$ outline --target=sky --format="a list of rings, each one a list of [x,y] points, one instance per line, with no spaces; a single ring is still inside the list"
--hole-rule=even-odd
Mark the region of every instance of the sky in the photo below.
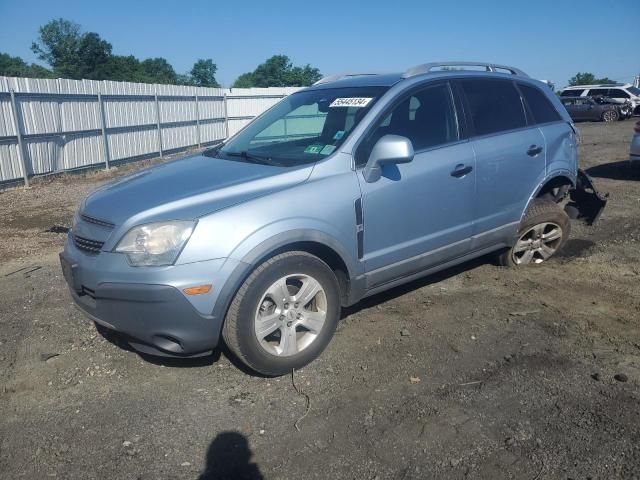
[[[111,43],[115,54],[166,58],[178,73],[186,73],[198,58],[212,58],[218,66],[217,80],[228,87],[239,74],[250,71],[273,54],[287,54],[295,65],[312,64],[324,74],[352,72],[403,71],[413,65],[432,61],[461,60],[485,61],[516,66],[535,78],[553,81],[558,88],[566,85],[569,78],[579,72],[589,72],[625,83],[640,73],[640,49],[638,43],[640,28],[640,4],[638,0],[526,1],[459,0],[447,1],[412,0],[351,2],[347,0],[297,1],[217,1],[111,0],[98,2],[89,0],[0,0],[0,52],[19,56],[30,62],[38,61],[30,49],[31,42],[38,38],[38,27],[55,18],[62,17],[79,23],[85,31],[94,31]]]

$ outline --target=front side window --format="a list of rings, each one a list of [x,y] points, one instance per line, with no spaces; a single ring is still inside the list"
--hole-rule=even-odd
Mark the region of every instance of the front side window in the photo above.
[[[640,88],[632,86],[630,87],[628,87],[627,90],[632,94],[636,96],[640,96]]]
[[[538,89],[529,85],[519,84],[520,89],[533,118],[534,122],[538,124],[552,122],[561,120],[560,116],[547,97]]]
[[[521,128],[526,126],[525,114],[519,92],[511,81],[487,79],[463,79],[461,83],[468,103],[476,135],[486,135]]]
[[[383,115],[376,125],[366,136],[359,148],[356,156],[357,165],[365,164],[372,149],[376,142],[385,135],[398,135],[408,138],[412,143],[415,152],[457,141],[459,137],[457,119],[450,89],[448,85],[443,83],[427,87],[406,97],[392,107],[390,111]]]
[[[211,149],[206,155],[241,161],[270,164],[287,167],[318,161],[333,153],[346,139],[353,129],[376,102],[389,89],[385,87],[350,87],[332,89],[306,90],[290,95],[255,120],[220,148]]]

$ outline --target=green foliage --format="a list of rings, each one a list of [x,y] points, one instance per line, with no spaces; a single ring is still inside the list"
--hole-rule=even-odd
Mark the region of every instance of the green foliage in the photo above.
[[[600,78],[596,78],[594,74],[587,72],[583,73],[579,72],[569,80],[569,86],[580,85],[608,84],[616,83],[615,81],[610,79],[607,77]]]
[[[177,74],[165,58],[150,58],[141,61],[132,55],[126,56],[112,55],[112,45],[94,32],[83,32],[78,24],[64,19],[55,19],[40,28],[38,40],[32,44],[32,49],[39,59],[49,64],[53,71],[52,76],[59,78],[107,80],[149,83],[172,84],[193,84],[191,77]],[[214,69],[214,74],[216,66],[209,60]]]
[[[69,20],[58,18],[40,27],[37,41],[32,43],[31,49],[39,59],[50,66],[51,70],[35,64],[28,64],[18,57],[12,57],[7,54],[0,54],[0,75],[29,77],[107,80],[148,83],[189,85],[205,87],[220,87],[216,79],[217,66],[212,59],[198,59],[187,74],[178,74],[166,59],[160,57],[140,60],[133,56],[113,55],[112,45],[95,32],[83,32],[81,26]],[[254,71],[241,74],[232,85],[237,88],[262,87],[309,86],[321,78],[319,70],[309,65],[301,66],[293,66],[287,55],[275,55],[256,67]]]
[[[217,71],[217,66],[212,59],[198,59],[195,63],[190,72],[190,83],[193,85],[203,87],[219,87],[219,85],[215,78],[215,75]]]
[[[19,57],[14,57],[4,53],[0,53],[0,76],[24,77],[33,78],[49,78],[52,76],[52,72],[42,66],[35,64],[27,64],[24,60]]]
[[[321,78],[321,74],[317,68],[312,67],[308,64],[303,67],[293,66],[289,58],[285,55],[275,55],[268,59],[257,67],[253,72],[248,72],[243,74],[237,78],[233,85],[236,88],[261,87],[309,86]]]

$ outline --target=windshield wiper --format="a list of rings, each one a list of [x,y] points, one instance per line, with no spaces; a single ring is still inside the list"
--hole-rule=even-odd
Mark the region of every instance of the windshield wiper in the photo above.
[[[242,158],[252,163],[256,163],[273,166],[278,166],[279,164],[272,161],[270,157],[265,157],[253,154],[246,151],[242,151],[238,152],[221,152],[225,155]]]
[[[221,142],[208,149],[202,153],[204,154],[202,155],[214,158],[218,154],[220,150],[225,144],[225,142]]]

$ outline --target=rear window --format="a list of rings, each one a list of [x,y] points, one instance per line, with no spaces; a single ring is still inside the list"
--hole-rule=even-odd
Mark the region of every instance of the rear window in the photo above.
[[[568,97],[579,97],[586,90],[582,89],[565,89],[561,94],[561,96]]]
[[[538,124],[552,122],[561,120],[560,116],[554,107],[545,95],[539,90],[537,88],[522,84],[519,84],[519,86],[531,114],[532,114],[534,122]]]
[[[461,81],[462,87],[468,102],[475,130],[476,135],[485,135],[525,127],[526,123],[524,111],[520,95],[513,83],[509,81],[486,79],[466,79]]]

